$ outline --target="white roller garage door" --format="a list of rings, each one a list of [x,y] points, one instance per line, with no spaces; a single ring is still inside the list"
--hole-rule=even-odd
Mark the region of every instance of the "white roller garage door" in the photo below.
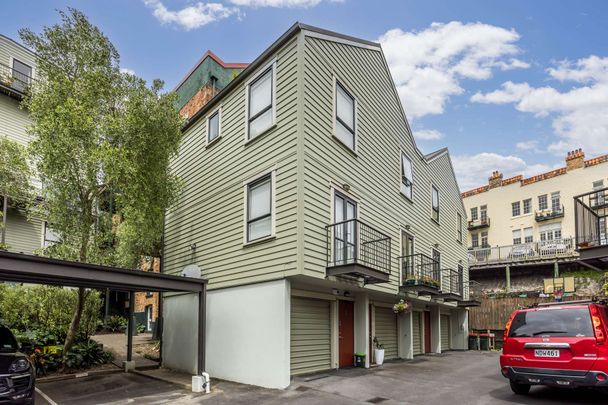
[[[422,348],[421,329],[421,312],[412,312],[413,334],[413,355],[423,354]]]
[[[296,297],[291,298],[291,340],[290,367],[292,375],[331,369],[331,340],[330,307],[330,301]]]
[[[384,345],[385,353],[385,359],[393,359],[398,357],[397,332],[397,319],[396,315],[391,308],[381,307],[375,307],[375,335],[379,341]]]
[[[450,350],[450,317],[447,315],[440,315],[441,337],[441,352],[445,351]]]

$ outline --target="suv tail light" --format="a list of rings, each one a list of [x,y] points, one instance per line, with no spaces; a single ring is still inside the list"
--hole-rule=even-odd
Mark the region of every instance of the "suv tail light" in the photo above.
[[[511,326],[513,320],[516,314],[516,311],[512,313],[505,326],[505,329],[503,335],[503,342],[507,340],[509,334],[509,330]]]
[[[598,344],[602,344],[606,341],[606,336],[604,331],[602,319],[601,315],[597,306],[593,305],[590,305],[590,309],[595,337]]]

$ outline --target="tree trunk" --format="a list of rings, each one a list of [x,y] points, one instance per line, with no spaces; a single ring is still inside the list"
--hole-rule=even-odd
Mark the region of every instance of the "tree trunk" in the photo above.
[[[77,289],[78,291],[76,307],[68,330],[64,344],[63,351],[63,356],[64,364],[63,368],[65,368],[65,361],[66,355],[73,345],[78,330],[84,307],[86,296],[85,288],[81,287]]]

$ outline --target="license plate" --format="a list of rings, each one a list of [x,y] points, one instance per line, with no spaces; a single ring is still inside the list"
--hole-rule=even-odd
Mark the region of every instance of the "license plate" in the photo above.
[[[560,351],[558,350],[539,349],[535,349],[535,357],[560,358]]]

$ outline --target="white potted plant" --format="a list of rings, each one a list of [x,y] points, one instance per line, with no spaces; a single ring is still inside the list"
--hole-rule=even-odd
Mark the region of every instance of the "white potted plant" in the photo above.
[[[400,314],[409,312],[411,310],[412,306],[410,302],[407,302],[402,299],[397,303],[393,305],[393,312],[396,314]]]
[[[384,358],[384,346],[378,341],[377,337],[374,337],[373,341],[375,349],[374,348],[374,353],[375,363],[379,366],[383,364]]]

